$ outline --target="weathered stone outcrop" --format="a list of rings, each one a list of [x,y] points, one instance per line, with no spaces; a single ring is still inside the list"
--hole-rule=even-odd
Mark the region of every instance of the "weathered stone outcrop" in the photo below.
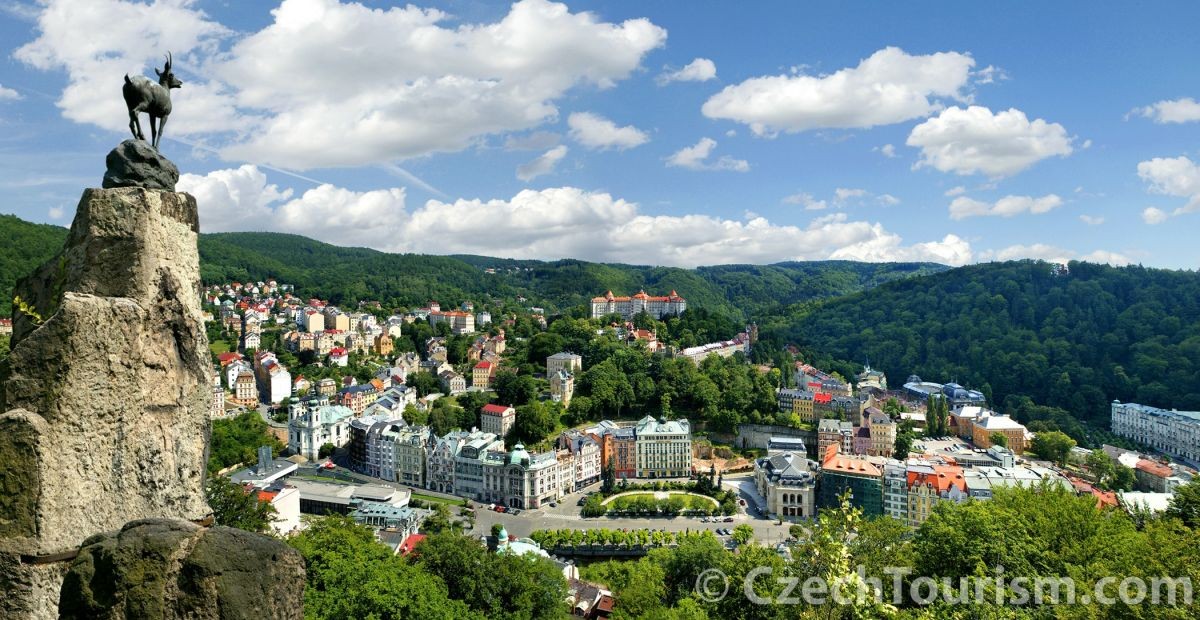
[[[0,372],[0,481],[0,618],[56,617],[62,579],[71,557],[88,537],[121,529],[128,521],[153,517],[201,522],[212,514],[203,496],[212,372],[200,307],[197,207],[193,196],[142,188],[86,189],[62,252],[17,285],[11,353]],[[265,555],[245,537],[266,538],[228,533],[198,536],[186,526],[127,528],[113,544],[151,547],[161,531],[186,531],[191,539],[207,541],[189,554],[194,585],[177,584],[197,606],[224,601],[239,586],[220,575],[236,575]],[[125,597],[137,600],[140,587],[133,572],[127,574]],[[166,564],[142,573],[148,581],[172,569]],[[286,584],[302,593],[303,581]],[[98,571],[92,589],[104,578]]]
[[[173,192],[179,177],[178,169],[171,161],[161,155],[158,150],[143,140],[128,139],[124,141],[110,152],[106,158],[107,169],[102,182],[102,188],[139,187],[164,190]]]
[[[281,619],[302,617],[303,588],[304,566],[300,553],[280,541],[227,527],[203,528],[181,520],[149,519],[131,522],[119,531],[94,536],[86,541],[66,576],[59,612],[64,619],[173,619]]]

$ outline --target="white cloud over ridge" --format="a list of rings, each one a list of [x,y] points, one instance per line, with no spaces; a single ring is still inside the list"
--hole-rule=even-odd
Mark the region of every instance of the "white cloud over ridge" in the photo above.
[[[703,82],[717,78],[715,63],[710,59],[698,57],[679,70],[664,72],[655,79],[660,86],[673,82]]]
[[[959,266],[973,259],[969,243],[951,234],[938,241],[905,245],[900,237],[877,223],[849,220],[844,212],[818,218],[803,226],[773,224],[764,218],[750,215],[742,221],[697,214],[672,216],[644,214],[637,204],[602,193],[571,187],[524,190],[509,199],[432,201],[409,211],[404,190],[396,188],[361,193],[325,184],[295,197],[274,185],[253,165],[181,177],[178,189],[196,194],[200,205],[202,230],[262,230],[298,233],[339,245],[365,245],[386,251],[445,254],[482,252],[499,257],[554,259],[573,257],[587,260],[690,267],[709,264],[754,263],[835,258],[870,261],[935,261]]]
[[[995,216],[1009,218],[1023,213],[1040,214],[1048,212],[1064,204],[1063,199],[1055,194],[1049,194],[1041,197],[1009,195],[999,199],[993,203],[989,203],[962,196],[955,198],[949,207],[949,212],[951,219],[956,220],[979,216]]]
[[[527,182],[539,176],[551,173],[557,165],[566,155],[568,151],[568,147],[564,145],[559,145],[547,151],[533,160],[518,167],[516,173],[517,178],[523,181]]]
[[[995,113],[983,106],[970,106],[966,108],[951,107],[913,128],[906,143],[921,149],[922,155],[915,167],[929,166],[941,171],[964,175],[981,173],[993,178],[1007,177],[1017,173],[1048,157],[1070,155],[1073,151],[1071,139],[1062,125],[1041,119],[1029,120],[1023,111],[1015,109]]]
[[[638,146],[647,142],[649,138],[646,133],[631,125],[622,127],[617,126],[613,121],[593,113],[572,113],[568,118],[569,133],[572,139],[588,148],[601,150],[610,149],[624,150]]]
[[[215,134],[223,157],[297,169],[366,165],[467,148],[487,135],[529,129],[557,117],[556,101],[577,85],[609,88],[636,70],[647,52],[665,44],[666,31],[643,18],[610,24],[587,12],[572,13],[565,5],[542,0],[520,0],[497,23],[445,25],[451,18],[441,11],[411,6],[379,9],[333,0],[284,0],[272,13],[273,21],[261,30],[244,35],[223,52],[222,43],[236,36],[197,8],[195,0],[156,0],[149,4],[101,0],[48,0],[38,19],[39,38],[17,50],[17,58],[41,70],[66,69],[69,83],[58,103],[67,119],[125,132],[127,119],[120,99],[109,96],[119,75],[143,72],[160,60],[161,50],[172,49],[184,87],[171,94],[179,100],[166,135]],[[79,40],[78,32],[89,32],[88,41]]]
[[[722,156],[710,162],[709,158],[718,143],[711,138],[703,137],[694,145],[680,149],[667,158],[667,166],[684,168],[691,170],[708,170],[746,172],[750,170],[750,166],[747,161],[726,156]]]
[[[779,131],[792,133],[816,129],[850,129],[892,124],[926,116],[941,109],[940,99],[965,100],[971,69],[976,62],[969,55],[955,52],[944,52],[927,55],[910,55],[895,46],[877,51],[854,67],[823,76],[795,75],[788,74],[751,78],[726,88],[709,98],[702,106],[702,113],[709,118],[731,120],[748,125],[756,134],[764,135]]]
[[[1135,109],[1132,113],[1150,119],[1156,124],[1183,123],[1200,121],[1200,103],[1189,97],[1179,99],[1159,101],[1151,105]]]
[[[1038,243],[1030,245],[1015,245],[1006,247],[999,250],[987,250],[980,253],[979,257],[980,261],[1004,261],[1026,259],[1044,260],[1048,262],[1066,263],[1072,260],[1076,260],[1097,263],[1105,263],[1117,266],[1123,266],[1131,263],[1130,258],[1120,253],[1103,250],[1097,250],[1084,254],[1047,244]]]

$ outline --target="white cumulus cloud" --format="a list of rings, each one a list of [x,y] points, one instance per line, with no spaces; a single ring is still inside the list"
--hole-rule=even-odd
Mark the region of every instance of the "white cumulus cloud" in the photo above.
[[[7,101],[13,101],[21,99],[21,95],[16,90],[0,85],[0,102]]]
[[[1072,153],[1072,140],[1062,125],[1039,119],[1030,121],[1023,111],[1015,109],[994,113],[986,107],[972,106],[967,108],[951,107],[913,128],[907,140],[907,144],[921,149],[922,156],[916,167],[930,166],[940,171],[966,175],[981,173],[994,178],[1011,176],[1046,158],[1054,156],[1066,156]]]
[[[873,148],[872,150],[876,150],[884,156],[888,158],[894,158],[897,156],[896,154],[894,145],[889,143],[884,145],[880,147]]]
[[[649,140],[647,134],[631,125],[622,127],[618,126],[612,121],[596,114],[583,112],[571,114],[568,118],[569,134],[572,139],[590,149],[608,149],[612,148],[623,150],[635,147],[645,143]]]
[[[715,63],[710,59],[698,57],[679,70],[663,72],[655,80],[660,85],[665,85],[671,82],[684,81],[704,82],[716,78],[716,70]]]
[[[1173,158],[1157,158],[1140,162],[1137,166],[1138,176],[1148,184],[1148,192],[1187,199],[1184,205],[1173,210],[1169,215],[1174,216],[1200,211],[1200,166],[1184,156]],[[1156,224],[1165,221],[1168,215],[1165,211],[1152,207],[1144,210],[1142,216],[1147,223]]]
[[[564,145],[560,145],[547,151],[533,160],[522,165],[518,166],[516,173],[517,178],[523,181],[527,182],[539,176],[552,172],[559,162],[566,156],[569,148]]]
[[[1159,124],[1176,123],[1182,123],[1200,121],[1200,103],[1189,97],[1172,100],[1163,100],[1147,106],[1135,109],[1132,113],[1150,119]]]
[[[1086,214],[1079,215],[1080,222],[1081,221],[1090,226],[1097,226],[1102,224],[1105,222],[1106,218],[1102,216],[1094,216]]]
[[[284,0],[271,12],[272,20],[261,29],[237,35],[199,9],[195,0],[155,0],[147,4],[109,0],[48,0],[38,16],[38,38],[16,50],[17,59],[42,70],[66,70],[68,84],[57,104],[68,119],[126,132],[127,117],[120,98],[111,96],[123,73],[145,73],[170,48],[184,86],[171,94],[177,101],[166,136],[202,136],[226,158],[297,169],[377,164],[467,148],[490,136],[531,129],[558,118],[557,101],[578,85],[607,89],[637,70],[646,53],[665,44],[667,31],[643,18],[609,24],[590,12],[571,12],[565,5],[545,0],[519,0],[496,22],[454,24],[449,14],[413,6],[379,8],[335,0]]]
[[[795,74],[755,77],[727,87],[707,100],[702,107],[703,114],[709,118],[733,120],[747,125],[759,135],[778,131],[795,132],[825,128],[863,128],[897,123],[926,116],[942,108],[941,99],[964,100],[970,72],[975,62],[968,54],[945,52],[926,55],[910,55],[895,46],[877,51],[854,67],[821,76]]]
[[[430,200],[416,209],[406,208],[403,188],[358,192],[324,184],[292,199],[291,193],[266,182],[265,176],[254,166],[181,177],[180,189],[195,192],[201,205],[202,230],[229,229],[212,226],[223,215],[248,211],[254,216],[225,224],[239,229],[291,232],[342,245],[363,245],[386,251],[441,254],[476,253],[515,258],[554,259],[573,257],[587,260],[691,267],[704,264],[767,263],[789,260],[849,259],[872,261],[933,261],[956,265],[971,261],[972,256],[968,242],[952,235],[937,241],[905,245],[900,237],[877,223],[849,220],[843,212],[815,219],[802,226],[774,224],[750,213],[741,221],[700,214],[672,216],[644,214],[637,204],[603,193],[568,187],[525,190],[507,199]],[[481,251],[480,239],[488,240]]]
[[[201,227],[204,232],[219,232],[255,230],[277,230],[273,226],[269,228],[256,228],[269,223],[274,214],[272,205],[291,196],[292,190],[286,189],[281,190],[277,185],[268,183],[266,175],[255,166],[247,164],[235,169],[224,169],[211,172],[206,175],[182,174],[177,184],[177,191],[190,193],[197,198]]]
[[[811,194],[803,192],[799,192],[787,196],[782,199],[782,203],[802,206],[807,210],[823,210],[829,207],[825,200],[817,200]]]
[[[1147,207],[1142,212],[1141,216],[1144,222],[1151,225],[1156,225],[1164,222],[1171,216],[1167,212],[1155,207]]]
[[[958,220],[976,216],[988,216],[1011,217],[1024,213],[1039,214],[1045,213],[1062,205],[1064,199],[1054,194],[1038,197],[1010,195],[999,199],[993,203],[984,202],[964,196],[960,196],[954,199],[948,208],[951,219]]]
[[[667,158],[667,165],[673,167],[679,167],[692,170],[723,170],[741,172],[749,172],[750,166],[747,161],[733,158],[729,156],[722,156],[714,161],[709,161],[710,156],[717,145],[716,141],[705,136],[697,144],[680,149]]]

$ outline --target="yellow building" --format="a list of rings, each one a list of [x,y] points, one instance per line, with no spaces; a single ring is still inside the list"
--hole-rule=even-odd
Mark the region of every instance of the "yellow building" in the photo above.
[[[392,338],[387,333],[381,333],[375,337],[372,349],[375,354],[381,356],[387,356],[392,353],[394,345]]]

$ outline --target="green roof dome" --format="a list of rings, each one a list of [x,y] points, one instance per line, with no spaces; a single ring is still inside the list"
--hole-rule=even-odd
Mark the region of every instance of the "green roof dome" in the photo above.
[[[514,446],[513,450],[509,456],[509,464],[528,464],[530,461],[530,455],[525,449],[524,444],[519,443]]]

